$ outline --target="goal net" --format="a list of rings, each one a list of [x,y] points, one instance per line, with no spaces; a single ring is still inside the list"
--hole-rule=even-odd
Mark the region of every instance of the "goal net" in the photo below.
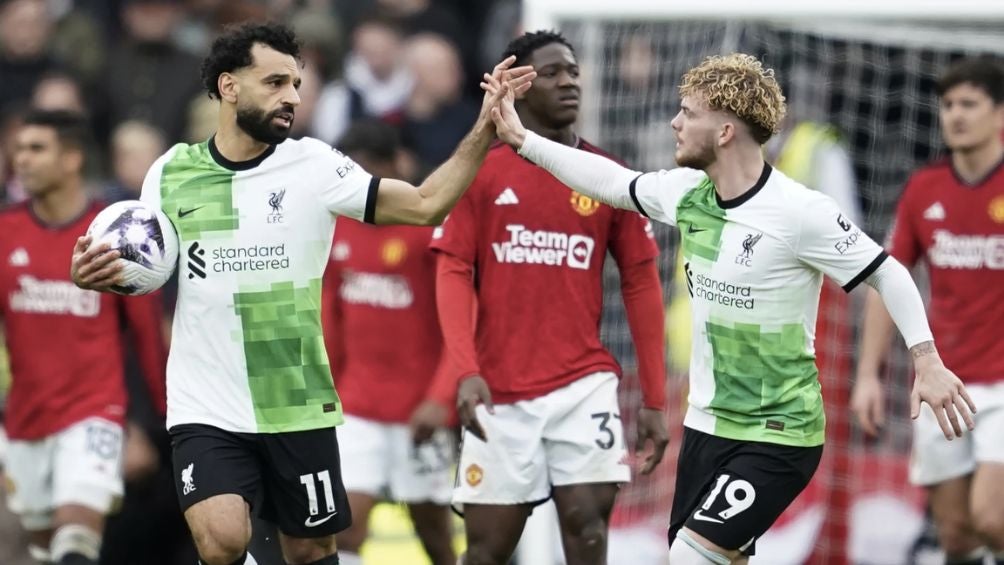
[[[806,184],[824,186],[879,242],[885,237],[903,184],[912,170],[942,153],[934,84],[940,73],[959,56],[985,53],[1004,54],[1004,8],[993,1],[846,2],[795,7],[779,2],[742,3],[705,0],[701,6],[680,7],[678,1],[539,1],[526,2],[526,30],[554,27],[564,32],[576,49],[583,75],[582,135],[642,171],[673,167],[674,142],[669,122],[679,108],[678,84],[683,73],[709,55],[740,51],[756,55],[776,71],[789,102],[790,122],[779,142],[767,147],[770,161],[800,170],[788,175],[812,175],[817,156],[803,146],[826,147],[846,160],[846,178],[803,180]],[[755,562],[776,565],[804,563],[893,565],[934,559],[912,549],[924,525],[924,498],[906,479],[911,433],[907,407],[909,367],[901,341],[887,364],[888,422],[880,439],[866,439],[852,420],[848,407],[863,289],[849,295],[827,282],[820,308],[816,347],[828,420],[826,454],[812,485],[759,543]],[[678,235],[668,226],[654,226],[662,252],[660,265],[667,301],[671,446],[667,462],[652,477],[638,477],[620,494],[614,520],[610,563],[665,563],[665,539],[685,402],[690,330],[686,288],[675,265]],[[603,338],[623,364],[622,406],[629,443],[634,439],[633,416],[640,402],[635,362],[614,266],[607,265]],[[802,152],[789,152],[783,145],[798,135]]]

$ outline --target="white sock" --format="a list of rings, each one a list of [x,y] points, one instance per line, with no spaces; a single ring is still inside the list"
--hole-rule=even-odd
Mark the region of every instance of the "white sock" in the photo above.
[[[732,562],[728,557],[712,551],[705,548],[681,530],[671,546],[669,554],[669,561],[670,565],[728,565]]]
[[[338,553],[340,565],[363,565],[364,562],[359,554],[340,550]]]
[[[52,561],[58,563],[66,554],[75,553],[94,561],[99,559],[101,544],[101,534],[81,524],[67,524],[56,529],[51,540],[49,550]]]

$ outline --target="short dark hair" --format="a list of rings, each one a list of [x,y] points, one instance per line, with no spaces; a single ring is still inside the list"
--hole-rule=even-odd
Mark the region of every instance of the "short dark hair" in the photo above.
[[[571,44],[560,32],[553,30],[540,30],[533,32],[527,32],[511,41],[506,48],[502,56],[502,60],[514,54],[516,58],[514,66],[525,64],[535,50],[553,43],[558,43],[567,47],[575,54],[574,48]]]
[[[35,126],[53,128],[61,145],[85,152],[87,147],[91,141],[91,136],[89,126],[85,116],[78,113],[66,110],[47,110],[33,109],[28,111],[23,120],[23,126]]]
[[[937,95],[941,97],[951,89],[961,84],[967,83],[982,89],[991,97],[995,104],[1004,103],[1004,64],[1000,59],[988,56],[977,57],[960,59],[951,64],[944,74],[939,78],[936,88]]]
[[[252,52],[253,45],[260,43],[282,53],[290,55],[299,60],[301,44],[291,29],[280,23],[268,22],[270,23],[245,23],[226,27],[224,33],[213,42],[209,54],[202,63],[201,72],[203,84],[210,98],[220,99],[218,83],[219,76],[223,73],[230,72],[253,65]]]
[[[379,161],[388,162],[394,160],[401,144],[399,134],[396,128],[385,122],[375,119],[361,119],[352,124],[338,142],[337,147],[342,153],[349,154],[361,152]]]

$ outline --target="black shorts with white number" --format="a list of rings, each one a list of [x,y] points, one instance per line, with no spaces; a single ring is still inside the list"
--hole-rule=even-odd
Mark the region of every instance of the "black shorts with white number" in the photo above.
[[[729,550],[740,550],[748,556],[754,553],[756,539],[764,533],[805,487],[818,467],[823,447],[793,447],[767,443],[724,439],[685,427],[683,442],[678,461],[677,477],[668,538],[671,546],[678,531],[685,526],[722,548]]]
[[[234,494],[241,495],[262,518],[277,525],[280,531],[292,537],[310,538],[327,536],[346,529],[351,523],[351,514],[341,476],[339,452],[335,428],[268,434],[233,433],[202,424],[187,424],[171,427],[176,491],[183,512],[196,503],[215,495]]]

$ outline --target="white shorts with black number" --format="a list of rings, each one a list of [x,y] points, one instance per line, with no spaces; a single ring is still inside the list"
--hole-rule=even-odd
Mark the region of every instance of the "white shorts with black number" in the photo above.
[[[53,511],[64,505],[80,505],[105,514],[116,508],[123,494],[122,457],[124,435],[121,426],[95,416],[76,423],[46,438],[35,441],[10,440],[6,462],[8,504],[11,511],[18,514],[25,529],[31,531],[51,528]]]
[[[413,443],[409,426],[405,424],[385,423],[344,414],[345,423],[338,428],[343,482],[347,493],[360,493],[379,498],[385,496],[398,502],[411,503],[431,502],[443,505],[449,504],[452,487],[453,445],[448,429],[437,429],[432,439],[416,447]]]
[[[486,443],[465,430],[452,503],[459,509],[463,503],[504,505],[542,502],[550,497],[552,487],[592,483],[625,483],[631,480],[617,398],[618,377],[608,371],[589,375],[544,396],[511,404],[495,405],[495,414],[490,416],[484,406],[477,406],[477,417],[486,433]]]
[[[1004,463],[1004,408],[1004,382],[992,384],[973,384],[966,387],[977,408],[974,420],[977,427],[970,433],[967,429],[962,437],[947,441],[931,408],[925,404],[921,406],[921,414],[914,423],[913,451],[910,466],[910,479],[914,484],[928,486],[973,473],[979,463]],[[960,424],[964,425],[960,417]]]

